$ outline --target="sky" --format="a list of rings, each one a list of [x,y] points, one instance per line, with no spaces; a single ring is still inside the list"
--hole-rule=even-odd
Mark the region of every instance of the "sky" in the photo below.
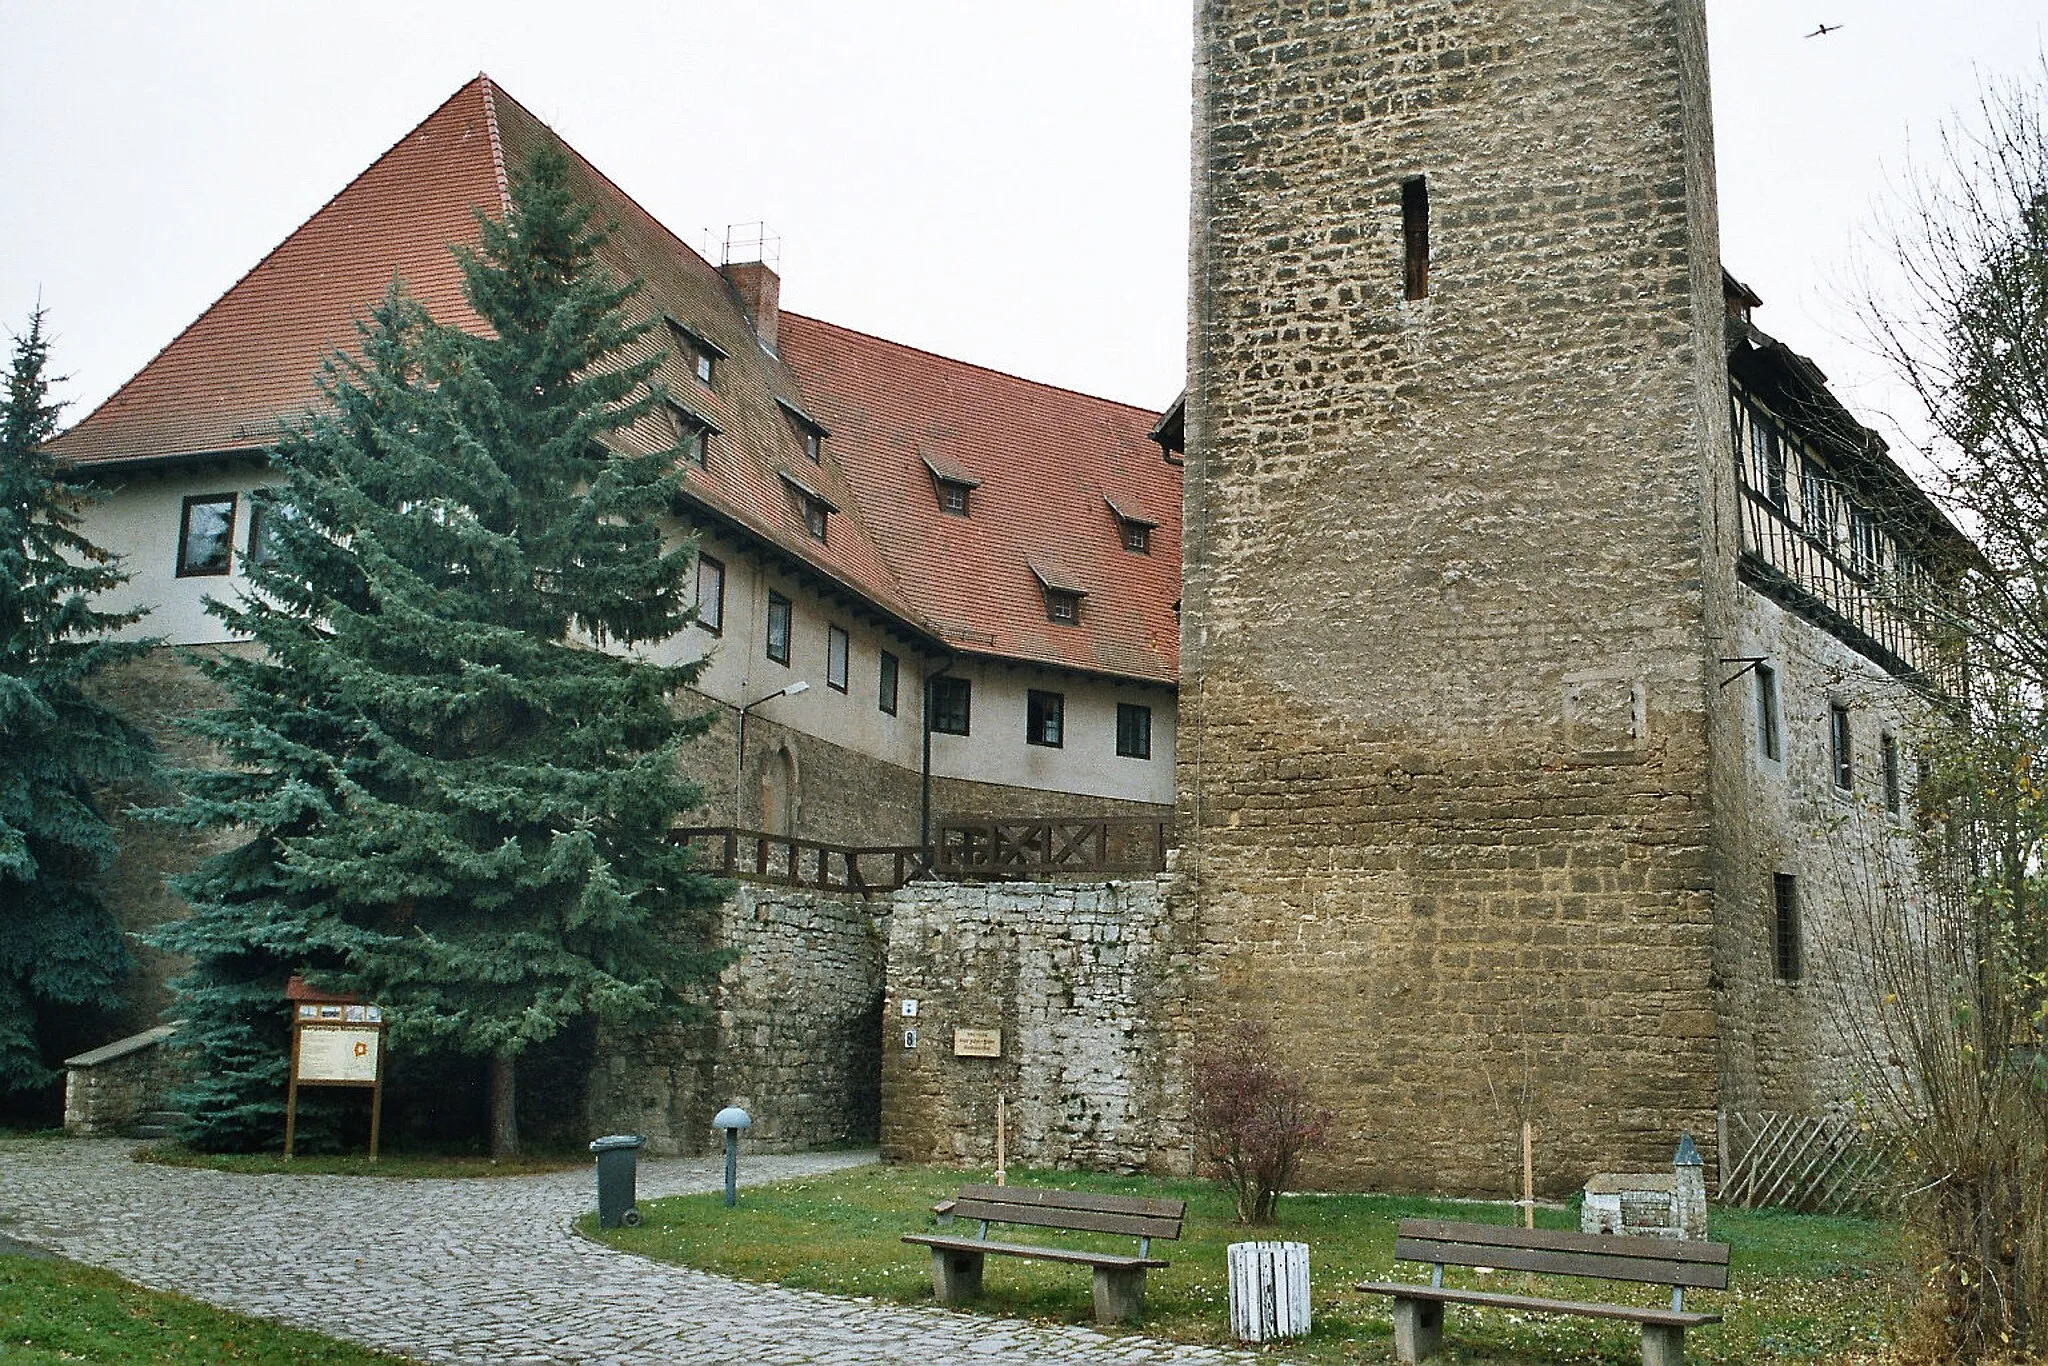
[[[39,300],[48,313],[71,421],[83,417],[286,235],[471,76],[484,70],[682,237],[716,257],[728,225],[764,220],[779,237],[784,307],[985,365],[1156,409],[1179,391],[1185,346],[1191,0],[671,0],[563,3],[354,0],[345,8],[281,0],[0,0],[0,325],[17,332]],[[1889,194],[1946,115],[1973,102],[1981,77],[2038,74],[2048,15],[2038,0],[1708,0],[1725,263],[1766,300],[1756,322],[1817,361],[1868,420],[1903,406],[1862,348],[1850,297],[1854,262]]]

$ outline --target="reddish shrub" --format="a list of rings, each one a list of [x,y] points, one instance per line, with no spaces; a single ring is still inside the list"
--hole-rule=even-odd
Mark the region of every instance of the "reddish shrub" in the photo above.
[[[1278,1194],[1292,1182],[1301,1154],[1323,1139],[1333,1116],[1311,1102],[1304,1077],[1279,1063],[1265,1024],[1239,1019],[1228,1024],[1215,1041],[1191,1055],[1192,1113],[1200,1159],[1211,1175],[1233,1191],[1240,1223],[1271,1223]]]

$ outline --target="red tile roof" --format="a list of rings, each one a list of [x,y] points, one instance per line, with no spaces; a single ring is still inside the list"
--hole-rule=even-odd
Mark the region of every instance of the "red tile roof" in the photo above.
[[[725,278],[485,76],[467,84],[267,256],[111,398],[52,444],[58,454],[82,467],[178,455],[261,449],[286,420],[319,401],[313,378],[324,355],[354,343],[354,326],[396,275],[440,320],[479,329],[448,246],[476,241],[474,211],[503,212],[505,173],[547,142],[565,152],[575,190],[616,226],[606,262],[645,283],[636,307],[649,319],[670,318],[724,352],[708,389],[663,326],[642,341],[647,352],[670,348],[663,378],[677,401],[715,425],[705,471],[687,471],[689,494],[709,514],[952,649],[1171,684],[1177,674],[1180,474],[1146,438],[1156,414],[929,354],[798,315],[782,315],[779,355],[762,346]],[[1033,562],[1087,591],[1078,624],[1050,623]],[[938,510],[933,469],[977,479],[965,519]],[[1157,522],[1148,556],[1124,550],[1115,509]],[[808,535],[795,485],[832,508],[823,545]],[[652,419],[621,439],[652,450],[673,444],[673,430]],[[829,431],[820,463],[809,461],[795,412]]]

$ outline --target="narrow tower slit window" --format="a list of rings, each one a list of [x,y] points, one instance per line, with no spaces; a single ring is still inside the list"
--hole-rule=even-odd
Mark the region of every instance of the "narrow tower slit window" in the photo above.
[[[1849,707],[1836,702],[1830,706],[1830,760],[1832,783],[1837,792],[1846,793],[1852,791],[1854,786],[1853,742]]]
[[[1773,875],[1774,912],[1774,952],[1776,976],[1782,982],[1797,982],[1803,979],[1803,950],[1797,882],[1795,875],[1781,873]]]
[[[1880,737],[1880,753],[1884,802],[1887,812],[1893,815],[1900,814],[1902,806],[1902,786],[1898,738],[1893,733],[1885,732]]]
[[[1429,292],[1429,200],[1426,177],[1418,176],[1402,182],[1402,213],[1404,248],[1404,296],[1411,301],[1427,298]]]
[[[1758,663],[1755,668],[1758,732],[1759,745],[1762,756],[1768,760],[1776,761],[1782,758],[1781,724],[1777,673],[1767,664]]]

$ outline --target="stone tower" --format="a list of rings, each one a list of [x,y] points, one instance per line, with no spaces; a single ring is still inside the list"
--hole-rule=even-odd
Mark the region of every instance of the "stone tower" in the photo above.
[[[1676,1131],[1712,1132],[1716,1095],[1714,746],[1729,744],[1713,695],[1717,640],[1735,585],[1726,546],[1729,420],[1702,0],[1199,0],[1179,790],[1180,884],[1198,911],[1203,1015],[1265,1018],[1338,1115],[1337,1135],[1305,1179],[1392,1189],[1508,1190],[1519,1181],[1521,1121],[1535,1123],[1539,1187],[1568,1189],[1597,1167],[1662,1160]]]

